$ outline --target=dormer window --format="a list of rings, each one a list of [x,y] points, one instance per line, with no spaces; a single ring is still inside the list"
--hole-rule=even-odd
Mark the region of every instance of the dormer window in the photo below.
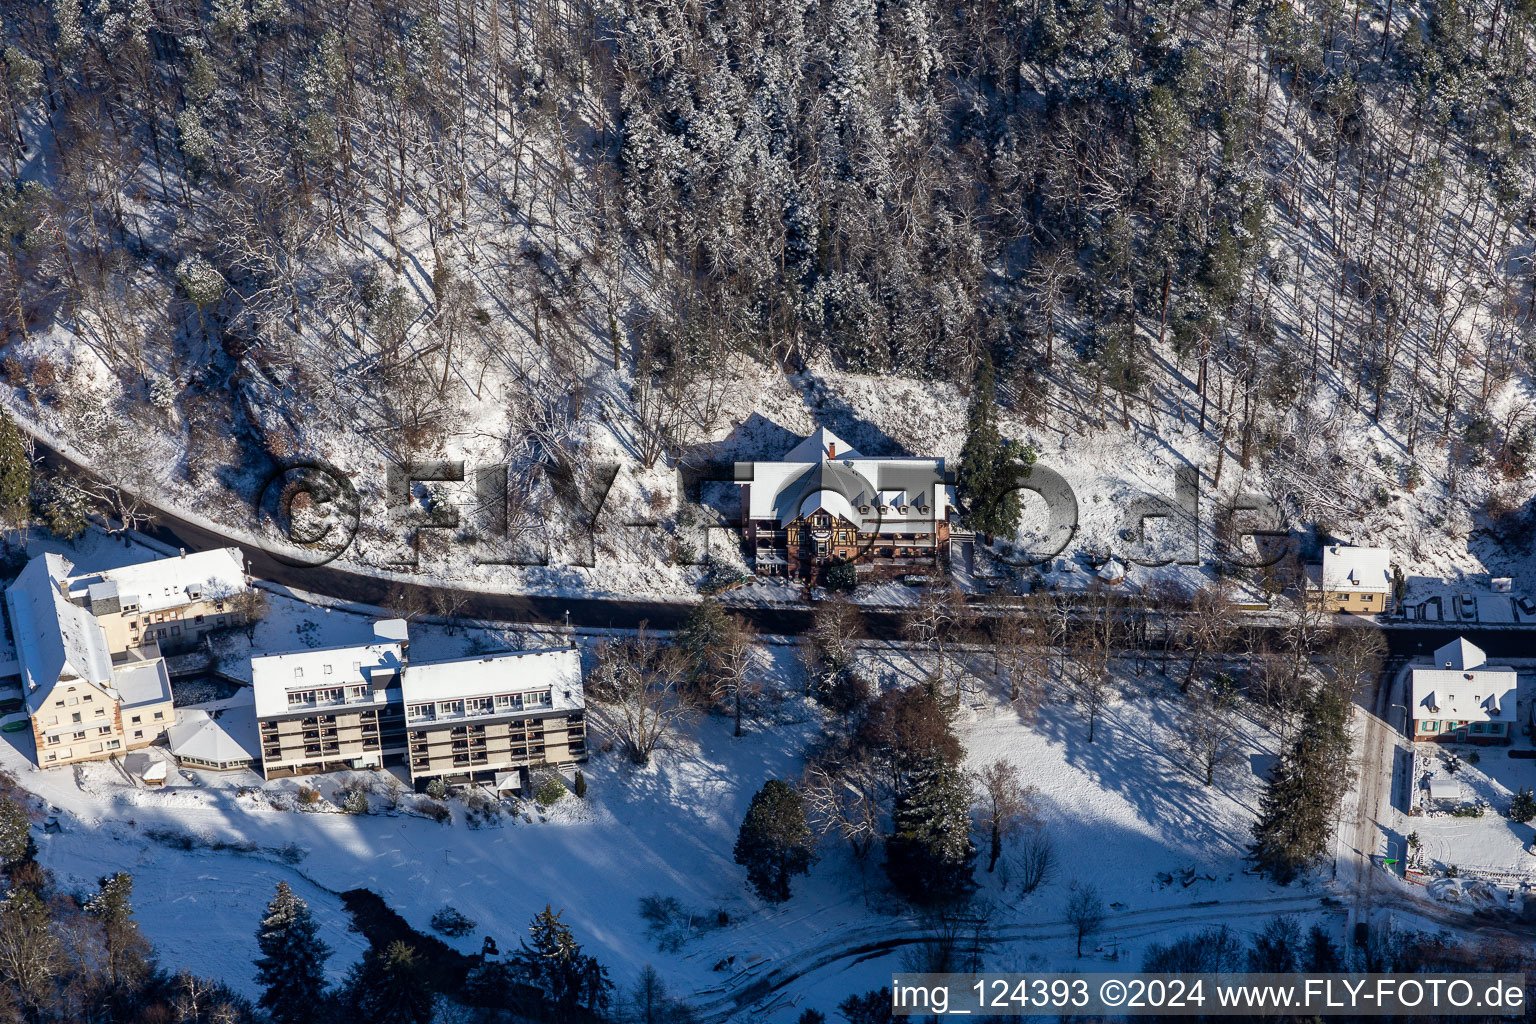
[[[904,505],[900,505],[898,509],[899,514],[904,515],[908,515],[908,506]]]
[[[194,587],[188,587],[188,595],[191,600],[195,601],[201,599],[201,593],[200,588]]]
[[[295,667],[293,673],[294,678],[298,679],[303,677],[303,671],[302,667]]]
[[[868,515],[870,511],[870,506],[866,505],[860,505],[860,511],[861,515]]]
[[[931,510],[929,505],[920,506],[920,512],[925,515],[929,514]]]

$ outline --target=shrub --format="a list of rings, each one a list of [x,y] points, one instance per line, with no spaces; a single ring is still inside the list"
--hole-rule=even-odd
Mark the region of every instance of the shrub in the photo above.
[[[477,924],[455,908],[446,905],[431,917],[431,925],[433,929],[443,934],[453,937],[461,937],[470,933]]]
[[[446,798],[447,794],[447,785],[441,777],[432,779],[427,783],[426,790],[427,795],[436,800],[441,800]]]
[[[587,792],[587,783],[583,773],[578,769],[575,774],[573,791],[576,798],[584,799]]]
[[[310,787],[301,787],[296,796],[297,801],[301,808],[306,809],[313,809],[319,804],[322,798],[320,793],[317,789]]]
[[[434,799],[425,799],[418,802],[416,810],[440,824],[451,823],[452,815],[447,805]]]
[[[856,566],[852,563],[842,563],[829,567],[826,574],[826,584],[828,589],[838,591],[852,591],[856,587],[858,580]]]
[[[562,779],[557,775],[552,774],[540,784],[535,794],[536,801],[542,807],[550,807],[566,795],[568,791]]]
[[[366,794],[359,790],[350,790],[345,796],[341,804],[341,809],[346,813],[356,815],[366,814],[370,812],[370,805]]]

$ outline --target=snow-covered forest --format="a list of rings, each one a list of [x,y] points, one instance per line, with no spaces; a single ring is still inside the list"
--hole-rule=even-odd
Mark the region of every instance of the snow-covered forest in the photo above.
[[[356,471],[364,500],[384,506],[382,465],[445,457],[508,465],[507,533],[586,518],[583,497],[617,465],[615,504],[675,527],[688,515],[668,468],[687,457],[742,456],[753,412],[792,432],[842,413],[890,444],[953,456],[978,362],[994,363],[1005,429],[1057,462],[1136,465],[1146,479],[1193,461],[1215,491],[1269,489],[1297,524],[1393,543],[1406,565],[1476,570],[1522,549],[1531,527],[1533,162],[1532,5],[1522,2],[1111,3],[1065,0],[739,3],[672,0],[372,0],[333,4],[278,0],[15,0],[5,5],[4,190],[3,373],[20,418],[73,445],[125,486],[238,526],[274,464],[319,457]],[[641,554],[604,535],[599,558],[658,561],[656,544]],[[1468,551],[1476,527],[1495,545]]]

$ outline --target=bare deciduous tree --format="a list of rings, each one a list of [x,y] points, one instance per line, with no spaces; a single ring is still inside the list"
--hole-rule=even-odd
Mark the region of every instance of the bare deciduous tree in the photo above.
[[[974,774],[973,782],[977,804],[976,813],[978,824],[988,839],[988,873],[992,872],[1003,852],[1004,841],[1036,821],[1032,787],[1025,786],[1020,780],[1018,767],[1010,760],[1000,757]]]
[[[688,669],[686,660],[675,647],[660,642],[642,626],[634,637],[607,641],[599,651],[598,662],[587,689],[594,703],[605,710],[619,739],[634,763],[644,766],[673,729],[696,713],[698,708],[686,684]]]

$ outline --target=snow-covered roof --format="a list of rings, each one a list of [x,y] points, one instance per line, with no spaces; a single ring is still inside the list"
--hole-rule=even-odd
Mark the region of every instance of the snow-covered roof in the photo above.
[[[1411,674],[1413,720],[1431,720],[1477,722],[1515,722],[1517,673],[1512,668],[1483,665],[1482,651],[1462,640],[1468,650],[1455,650],[1459,643],[1448,644],[1435,653],[1435,667],[1415,667]],[[1464,668],[1443,666],[1447,660],[1468,659]]]
[[[828,458],[860,458],[864,457],[850,445],[825,427],[815,429],[813,433],[793,447],[783,458],[783,462],[813,462]]]
[[[215,719],[203,710],[189,709],[180,712],[178,723],[169,729],[167,735],[171,751],[177,758],[188,757],[210,763],[227,763],[241,761],[256,761],[259,757],[258,737],[254,706],[242,704],[226,708]]]
[[[134,707],[171,701],[172,694],[165,661],[159,657],[151,660],[130,663],[117,667],[113,673],[113,687],[119,695],[124,710]]]
[[[859,518],[847,498],[835,491],[829,490],[819,490],[807,496],[801,504],[798,518],[810,515],[818,511],[823,511],[855,524],[859,522]]]
[[[1124,564],[1117,559],[1111,557],[1099,570],[1097,574],[1100,579],[1109,582],[1116,582],[1124,579],[1126,571]]]
[[[952,490],[944,481],[944,459],[864,457],[823,427],[792,448],[781,460],[749,463],[750,473],[738,473],[738,480],[749,485],[748,517],[755,520],[774,520],[783,526],[820,507],[845,517],[865,533],[895,533],[927,527],[946,519],[953,503]]]
[[[506,652],[444,661],[409,664],[403,673],[401,688],[406,705],[523,693],[549,689],[552,703],[542,710],[574,710],[583,707],[583,684],[579,651],[573,647],[520,652]]]
[[[1463,637],[1459,637],[1435,651],[1433,657],[1436,668],[1458,671],[1465,671],[1481,667],[1487,660],[1484,652]]]
[[[252,685],[257,718],[264,718],[343,704],[366,704],[383,702],[383,689],[394,682],[404,663],[404,647],[398,640],[326,649],[308,649],[251,658]],[[290,692],[337,688],[361,684],[369,686],[368,697],[361,699],[345,699],[325,704],[292,705],[287,697]]]
[[[1335,544],[1324,548],[1322,567],[1322,590],[1330,592],[1356,592],[1385,593],[1391,589],[1391,549],[1368,547],[1353,547]]]
[[[61,586],[72,566],[59,554],[49,553],[31,559],[4,595],[29,710],[40,708],[60,679],[81,679],[108,690],[112,685],[112,666],[104,632],[92,614],[67,600]]]
[[[71,598],[77,600],[84,598],[98,600],[116,596],[122,604],[136,603],[140,611],[151,612],[180,607],[194,601],[228,597],[245,590],[248,585],[242,552],[234,546],[157,559],[73,577],[68,580]]]
[[[1428,787],[1430,799],[1438,802],[1442,801],[1455,802],[1460,801],[1462,797],[1462,787],[1460,782],[1453,777],[1445,776],[1435,776],[1430,779]]]
[[[384,642],[392,642],[407,643],[409,638],[408,633],[408,621],[402,618],[391,618],[374,621],[374,635],[377,640]]]

